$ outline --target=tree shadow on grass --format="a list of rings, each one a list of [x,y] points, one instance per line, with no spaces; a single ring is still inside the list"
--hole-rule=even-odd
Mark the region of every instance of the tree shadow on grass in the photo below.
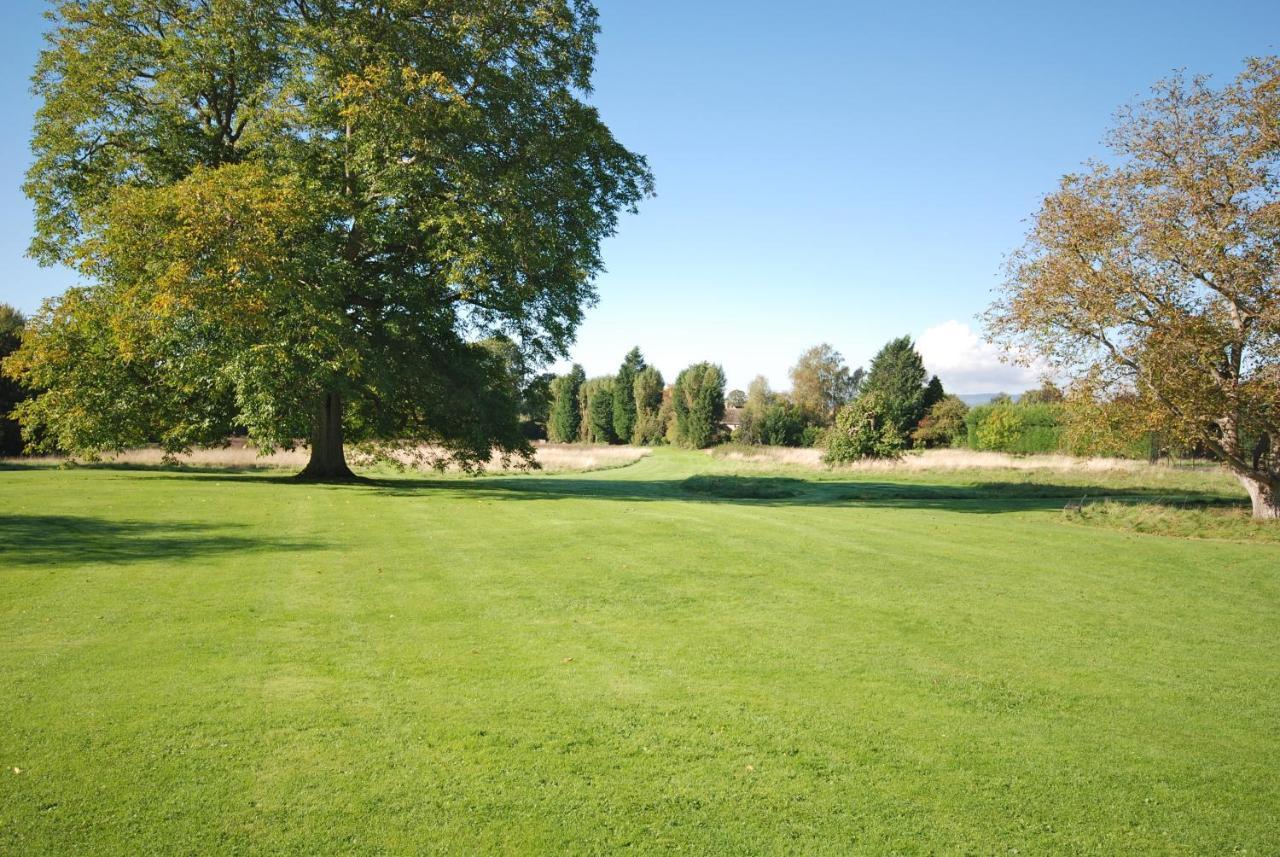
[[[367,480],[367,486],[388,494],[413,495],[428,491],[475,499],[510,500],[538,500],[591,499],[636,502],[667,501],[743,504],[771,507],[802,507],[807,506],[924,508],[974,513],[995,513],[1040,508],[1058,509],[1072,502],[1110,500],[1171,506],[1237,506],[1246,501],[1211,491],[1192,490],[1171,494],[1148,488],[1057,484],[1049,482],[989,482],[960,485],[872,481],[812,481],[787,477],[699,475],[679,480],[627,480],[596,478],[536,477],[487,477],[468,481],[416,479]]]
[[[235,552],[306,550],[314,546],[308,542],[252,537],[230,532],[226,528],[179,522],[120,521],[85,516],[0,514],[0,567],[19,565],[60,565],[74,563],[94,563],[115,564],[162,560],[189,559],[208,555]]]
[[[347,483],[302,482],[283,472],[139,468],[161,479],[226,480],[241,483],[306,486],[323,490],[371,491],[392,496],[451,496],[459,499],[509,501],[549,501],[575,499],[633,502],[675,501],[781,507],[809,506],[922,508],[982,514],[1041,509],[1060,509],[1072,503],[1109,500],[1174,507],[1236,506],[1247,505],[1246,499],[1210,490],[1186,490],[1175,492],[1139,486],[1121,487],[1103,484],[1067,484],[1048,481],[995,481],[960,484],[795,478],[791,477],[696,474],[684,479],[650,479],[620,478],[599,472],[589,475],[547,474],[432,477],[428,476],[362,477]]]

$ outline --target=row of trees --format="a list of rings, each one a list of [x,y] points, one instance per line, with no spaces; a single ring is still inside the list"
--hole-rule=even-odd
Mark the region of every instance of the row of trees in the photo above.
[[[732,439],[747,444],[814,445],[838,408],[855,397],[864,374],[861,368],[850,370],[837,350],[824,343],[805,352],[791,371],[792,391],[786,394],[773,392],[763,376],[757,377],[746,391],[734,390],[725,395],[725,376],[720,366],[706,362],[690,365],[668,386],[659,370],[647,365],[639,348],[632,348],[615,374],[588,379],[580,365],[550,381],[550,403],[545,436],[556,442],[631,443],[641,445],[669,443],[698,449],[730,438],[724,419],[727,406],[737,409],[738,425]]]
[[[587,378],[581,366],[575,364],[569,373],[554,378],[549,384],[550,402],[546,425],[546,436],[554,442],[631,443],[641,445],[669,443],[696,448],[705,447],[722,438],[725,407],[725,378],[720,366],[704,362],[691,365],[680,373],[673,385],[667,386],[660,371],[646,363],[638,346],[627,354],[615,375]]]
[[[580,365],[548,382],[550,401],[546,421],[546,437],[555,442],[629,443],[643,445],[666,443],[698,448],[731,438],[724,423],[726,405],[735,409],[736,424],[731,440],[747,444],[806,446],[836,443],[835,460],[874,454],[893,454],[912,445],[929,446],[949,444],[964,431],[964,404],[946,395],[939,378],[927,374],[921,357],[908,336],[888,342],[872,362],[870,370],[851,369],[837,350],[825,343],[805,351],[790,372],[792,389],[787,393],[773,391],[764,376],[757,376],[746,389],[724,392],[725,380],[721,367],[706,362],[691,365],[668,387],[657,368],[647,365],[639,348],[631,349],[614,375],[587,378]],[[869,418],[881,440],[875,446],[845,450],[841,436],[851,434],[851,419]]]

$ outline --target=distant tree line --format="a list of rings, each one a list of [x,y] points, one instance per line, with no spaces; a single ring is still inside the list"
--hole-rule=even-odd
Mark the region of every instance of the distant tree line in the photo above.
[[[506,372],[507,394],[519,405],[521,433],[528,439],[567,443],[662,445],[702,448],[725,442],[755,445],[823,447],[827,463],[898,456],[910,449],[958,447],[1018,454],[1064,452],[1075,454],[1152,457],[1164,451],[1160,438],[1144,425],[1124,420],[1127,410],[1117,405],[1112,419],[1099,419],[1096,406],[1076,412],[1064,392],[1049,382],[1015,400],[1004,393],[975,408],[946,392],[938,376],[930,376],[912,340],[905,336],[890,341],[875,355],[868,369],[848,367],[841,353],[825,342],[803,352],[789,372],[791,391],[773,391],[765,377],[757,376],[745,390],[725,391],[725,376],[720,366],[705,361],[687,366],[670,385],[636,346],[625,355],[615,374],[588,378],[580,364],[561,376],[529,367],[517,343],[498,336],[479,343]],[[30,393],[15,381],[0,377],[0,455],[20,455],[24,445],[18,426],[9,415]],[[0,303],[0,359],[19,347],[25,322],[21,312]]]
[[[589,378],[579,364],[563,375],[530,371],[521,363],[520,348],[501,337],[483,343],[508,366],[513,395],[520,404],[523,433],[529,438],[565,443],[664,445],[702,448],[720,443],[823,448],[825,461],[835,464],[868,458],[892,458],[910,450],[954,447],[1019,454],[1054,453],[1141,458],[1164,454],[1195,455],[1205,452],[1193,447],[1170,449],[1167,441],[1145,424],[1124,419],[1129,411],[1118,402],[1110,419],[1099,418],[1096,405],[1075,407],[1065,392],[1049,381],[1015,399],[1004,392],[973,408],[946,391],[939,377],[929,374],[911,337],[904,336],[885,343],[866,369],[849,367],[840,352],[825,342],[804,351],[789,372],[791,391],[774,391],[764,376],[756,376],[745,389],[726,390],[722,367],[705,361],[688,366],[670,385],[636,346],[625,355],[615,374]]]
[[[615,374],[588,378],[580,365],[561,376],[548,376],[545,436],[555,442],[663,444],[700,448],[723,442],[756,445],[822,447],[824,460],[833,465],[868,458],[892,458],[912,449],[957,447],[1022,454],[1062,452],[1080,455],[1153,456],[1163,451],[1158,437],[1141,427],[1117,422],[1100,426],[1096,417],[1078,418],[1063,391],[1049,381],[1016,399],[1003,393],[974,408],[946,391],[940,378],[929,374],[911,337],[903,336],[885,343],[866,369],[849,367],[840,352],[825,342],[804,351],[790,371],[791,391],[774,391],[764,376],[758,376],[744,389],[725,390],[725,378],[720,366],[705,362],[690,365],[669,385],[657,369],[647,364],[639,347],[628,352]]]
[[[693,364],[681,372],[672,385],[667,385],[659,369],[647,364],[639,347],[630,350],[615,374],[588,378],[581,366],[575,364],[569,372],[550,380],[546,437],[553,442],[628,443],[639,445],[671,444],[699,448],[725,440],[725,376],[720,366],[704,362]]]
[[[873,455],[893,455],[911,446],[949,445],[964,432],[964,404],[946,395],[940,380],[928,374],[909,336],[888,343],[874,359],[870,370],[849,367],[838,350],[824,343],[804,351],[790,371],[791,391],[775,392],[763,376],[757,376],[746,389],[725,392],[725,376],[720,366],[706,362],[690,365],[668,386],[656,368],[647,365],[639,348],[631,349],[615,374],[588,378],[580,365],[548,381],[549,402],[544,434],[553,442],[668,444],[699,448],[726,441],[753,445],[826,446],[832,462]]]

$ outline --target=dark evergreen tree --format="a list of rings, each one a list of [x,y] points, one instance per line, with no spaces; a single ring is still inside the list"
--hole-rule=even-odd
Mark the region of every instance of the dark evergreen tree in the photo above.
[[[583,385],[581,396],[584,412],[583,434],[585,441],[595,443],[614,443],[618,439],[613,427],[613,408],[615,379],[609,376],[590,379]]]
[[[885,418],[899,437],[908,437],[925,414],[926,374],[922,359],[908,335],[888,342],[875,357],[861,387],[862,394],[875,393],[880,397],[877,412]]]
[[[626,356],[616,376],[614,388],[616,394],[612,398],[613,405],[612,422],[614,435],[623,442],[630,441],[633,436],[637,416],[636,403],[633,391],[637,375],[647,367],[639,347],[634,347]]]
[[[932,407],[943,400],[946,395],[943,385],[937,375],[933,375],[930,379],[925,389],[923,401],[923,411],[927,414]]]
[[[720,366],[704,362],[687,367],[677,378],[673,394],[673,404],[676,428],[676,439],[680,445],[692,448],[702,448],[710,445],[718,440],[723,430],[725,376]]]
[[[637,374],[633,387],[633,398],[636,408],[636,419],[631,441],[639,446],[660,443],[666,430],[661,417],[661,412],[665,382],[661,372],[649,365]]]
[[[567,443],[579,440],[580,426],[580,405],[579,398],[580,390],[585,380],[585,372],[580,365],[575,364],[570,373],[556,378],[550,384],[551,403],[548,424],[548,438],[554,442]]]

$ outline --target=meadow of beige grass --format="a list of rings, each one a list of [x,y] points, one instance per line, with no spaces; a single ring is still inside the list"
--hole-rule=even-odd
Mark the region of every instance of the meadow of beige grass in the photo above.
[[[651,454],[652,450],[644,447],[576,444],[547,444],[535,445],[536,458],[540,465],[542,472],[553,472],[596,470],[625,466]]]
[[[639,447],[584,444],[561,444],[539,443],[534,445],[535,459],[540,466],[540,472],[549,473],[605,469],[630,464],[649,454],[651,450]],[[258,449],[240,439],[234,439],[228,447],[200,449],[176,457],[177,463],[184,466],[215,468],[301,470],[309,461],[308,449],[280,450],[261,456]],[[104,463],[137,466],[157,466],[165,464],[163,452],[158,447],[150,446],[112,454],[104,454],[101,459]],[[411,464],[418,452],[429,459],[432,449],[424,447],[417,450],[407,450],[398,458],[407,465]],[[64,463],[62,456],[23,460],[57,464]],[[502,470],[497,459],[487,468],[490,472]],[[352,451],[350,457],[354,464],[360,461],[359,453]]]
[[[725,460],[768,467],[787,466],[821,470],[867,472],[916,472],[920,471],[993,470],[1086,472],[1143,472],[1153,468],[1168,468],[1176,465],[1164,461],[1153,464],[1146,461],[1112,458],[1079,458],[1060,454],[1013,455],[1004,453],[959,449],[938,449],[913,452],[897,459],[869,460],[831,467],[822,461],[823,450],[818,448],[759,447],[726,446],[708,450],[709,454]]]

